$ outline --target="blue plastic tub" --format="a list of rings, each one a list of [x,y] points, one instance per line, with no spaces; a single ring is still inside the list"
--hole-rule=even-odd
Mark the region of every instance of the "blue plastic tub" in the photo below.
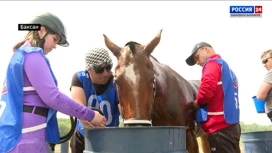
[[[84,153],[187,153],[186,148],[186,131],[187,127],[183,126],[153,126],[151,127],[124,127],[102,128],[98,128],[84,129],[85,141],[85,149]]]
[[[258,132],[248,132],[242,133],[241,137],[243,145],[244,151],[244,153],[272,153],[272,131],[260,131]]]

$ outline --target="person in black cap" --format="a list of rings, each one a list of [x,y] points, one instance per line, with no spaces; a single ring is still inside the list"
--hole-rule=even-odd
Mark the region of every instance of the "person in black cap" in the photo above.
[[[222,59],[220,55],[216,54],[211,45],[205,42],[200,42],[195,45],[192,51],[190,56],[186,59],[186,63],[190,66],[197,64],[204,68],[202,70],[202,75],[200,87],[198,91],[197,97],[193,104],[197,112],[196,115],[196,122],[201,124],[202,129],[209,135],[208,140],[210,145],[211,153],[240,153],[240,149],[239,144],[241,134],[240,121],[240,114],[238,94],[238,86],[237,77],[226,62]]]
[[[71,88],[71,94],[73,99],[77,102],[85,106],[100,109],[103,113],[107,120],[106,125],[108,127],[118,127],[119,123],[120,108],[116,88],[113,81],[113,76],[111,71],[112,67],[112,60],[107,50],[103,48],[94,48],[87,52],[85,59],[86,64],[85,71],[80,71],[75,73],[72,79]],[[72,137],[70,145],[72,153],[83,153],[85,148],[84,139],[84,133],[83,128],[92,128],[92,126],[87,122],[83,120],[77,121],[76,130]]]

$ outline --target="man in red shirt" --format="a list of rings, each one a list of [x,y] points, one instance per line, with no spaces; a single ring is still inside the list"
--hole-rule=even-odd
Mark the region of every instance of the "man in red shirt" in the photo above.
[[[211,45],[205,42],[201,42],[195,45],[190,56],[186,59],[186,63],[191,66],[197,64],[204,68],[202,70],[202,75],[201,82],[197,97],[193,103],[196,110],[197,108],[197,122],[200,123],[203,130],[209,134],[208,139],[211,149],[211,153],[240,153],[240,149],[239,144],[241,133],[240,122],[239,118],[240,114],[238,96],[238,84],[237,79],[235,75],[226,62],[222,59],[220,55],[216,54]],[[199,114],[202,117],[202,121],[198,121]]]

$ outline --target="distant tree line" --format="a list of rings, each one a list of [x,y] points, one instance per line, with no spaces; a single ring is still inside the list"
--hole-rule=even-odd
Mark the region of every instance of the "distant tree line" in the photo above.
[[[244,124],[244,122],[240,122],[242,132],[249,132],[264,131],[272,131],[272,122],[271,125],[259,125],[255,123],[251,124]]]

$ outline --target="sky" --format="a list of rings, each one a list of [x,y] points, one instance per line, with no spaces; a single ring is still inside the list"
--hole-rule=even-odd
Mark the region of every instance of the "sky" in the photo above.
[[[84,70],[85,66],[84,60],[84,56],[87,51],[93,48],[100,47],[105,47],[103,34],[106,34],[116,45],[123,46],[129,41],[135,41],[141,44],[145,44],[155,37],[158,32],[163,29],[161,40],[159,44],[152,53],[160,62],[168,65],[183,77],[188,80],[200,80],[202,68],[199,66],[188,66],[185,62],[195,44],[201,41],[206,41],[212,45],[216,53],[220,54],[223,59],[226,60],[238,77],[239,87],[240,118],[244,123],[249,124],[255,123],[263,125],[270,125],[271,123],[265,114],[257,114],[252,98],[256,93],[262,82],[267,71],[261,63],[261,54],[265,51],[272,48],[272,19],[272,2],[266,1],[222,1],[218,2],[214,1],[37,1],[0,1],[0,45],[1,49],[0,54],[0,81],[4,80],[6,69],[12,53],[12,47],[24,38],[26,31],[18,31],[18,24],[26,23],[35,15],[45,12],[50,12],[56,14],[63,22],[67,30],[67,36],[70,46],[66,48],[59,46],[47,55],[59,84],[59,90],[69,96],[70,96],[69,88],[73,74],[77,71]],[[263,8],[263,13],[261,18],[231,18],[229,9],[230,5],[261,5]],[[116,58],[110,53],[113,59],[114,65],[116,65]],[[65,115],[58,113],[58,117],[65,117]]]

